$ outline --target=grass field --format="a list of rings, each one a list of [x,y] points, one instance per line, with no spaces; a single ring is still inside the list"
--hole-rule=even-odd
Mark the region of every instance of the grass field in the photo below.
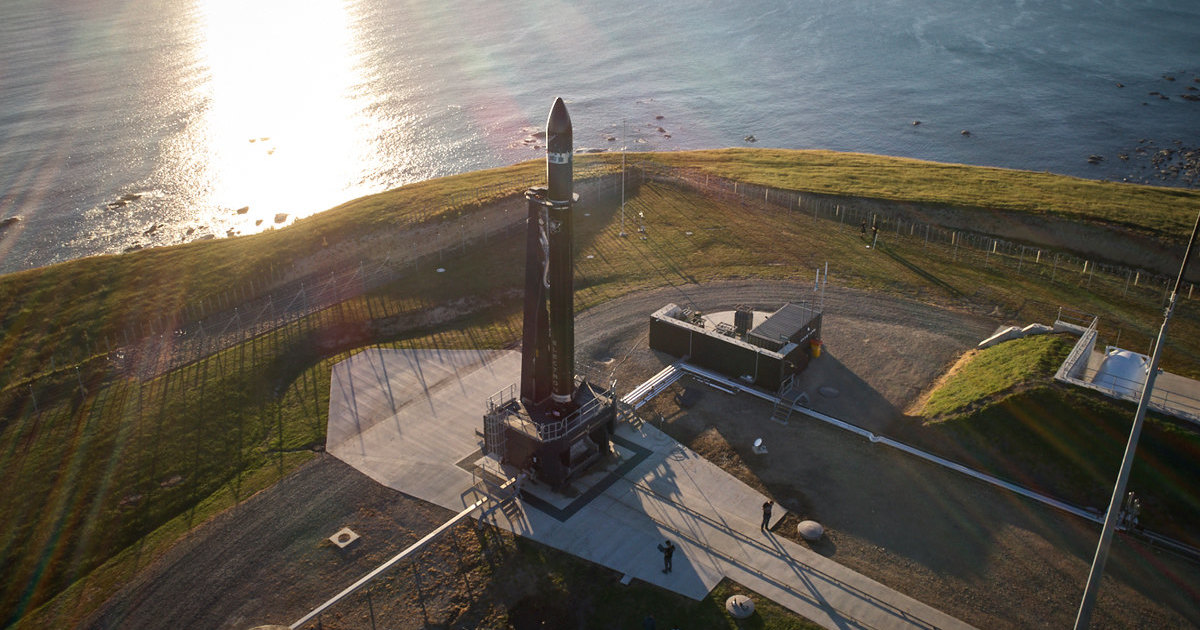
[[[12,622],[52,600],[85,602],[68,616],[76,619],[193,525],[283,476],[323,442],[330,367],[354,348],[374,343],[396,347],[497,348],[516,342],[520,329],[521,238],[459,253],[443,275],[419,268],[386,286],[263,335],[247,338],[209,357],[149,381],[112,377],[94,353],[78,352],[78,364],[43,364],[66,344],[95,348],[95,340],[151,313],[180,319],[184,304],[333,241],[406,225],[449,195],[502,184],[518,191],[539,177],[540,163],[422,183],[354,202],[274,233],[78,261],[0,278],[3,374],[0,392],[0,481],[8,489],[0,498],[0,618]],[[1018,275],[999,262],[970,264],[914,240],[890,239],[878,250],[866,253],[855,229],[786,210],[648,184],[627,204],[626,216],[645,215],[646,236],[617,237],[617,207],[597,208],[577,223],[576,309],[580,310],[642,288],[687,285],[729,278],[810,278],[815,268],[829,261],[831,282],[982,312],[998,311],[1015,321],[1047,321],[1063,302],[1098,314],[1107,322],[1121,322],[1126,339],[1152,335],[1161,315],[1154,303],[1116,302],[1063,275],[1052,278],[1036,269]],[[986,430],[960,432],[963,448],[986,454],[985,444],[1006,434],[1010,450],[1036,444],[1036,460],[1050,478],[1079,458],[1052,439],[1038,441],[982,414],[977,419],[946,421],[937,430],[979,425]],[[1192,302],[1178,311],[1165,365],[1174,372],[1200,371],[1200,315]],[[726,176],[760,177],[796,154],[701,152],[690,166],[727,170]],[[1054,400],[1029,399],[1008,412],[1010,416],[1033,404],[1068,418],[1092,403],[1056,394]],[[15,385],[37,375],[41,397],[36,401]],[[1179,196],[1185,209],[1195,196],[1154,190],[1140,193],[1159,200]],[[443,320],[412,326],[431,307],[446,307]],[[1172,224],[1167,218],[1147,219],[1142,229],[1154,232]],[[597,159],[589,172],[605,172],[612,165]],[[46,619],[32,616],[27,627],[43,626]],[[673,154],[655,157],[669,163],[683,158]]]
[[[1200,193],[1192,190],[1103,182],[1036,172],[938,163],[902,158],[811,150],[732,149],[652,154],[651,160],[673,167],[695,169],[741,181],[780,188],[826,194],[853,196],[968,208],[997,209],[1058,216],[1074,221],[1106,223],[1128,227],[1141,233],[1185,241],[1200,209]]]

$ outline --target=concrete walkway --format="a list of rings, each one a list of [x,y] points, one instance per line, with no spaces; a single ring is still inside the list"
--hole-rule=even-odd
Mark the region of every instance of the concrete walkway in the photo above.
[[[759,529],[763,496],[654,428],[619,423],[614,440],[617,456],[576,484],[577,496],[556,495],[535,484],[526,486],[525,498],[490,515],[498,526],[621,572],[627,581],[636,578],[700,600],[725,576],[828,628],[964,628],[968,625],[779,536]],[[399,351],[371,349],[333,367],[327,451],[383,484],[457,512],[478,498],[468,464],[478,456],[485,398],[519,379],[520,356],[517,352],[437,351]],[[662,557],[655,547],[667,538],[677,545],[672,574],[662,573]],[[776,506],[772,525],[785,513]]]

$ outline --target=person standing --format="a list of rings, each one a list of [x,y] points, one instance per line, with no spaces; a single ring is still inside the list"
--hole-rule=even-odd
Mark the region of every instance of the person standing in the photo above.
[[[670,573],[672,570],[672,557],[675,550],[675,547],[670,540],[666,540],[664,545],[658,545],[658,549],[663,553],[664,565],[663,573]]]
[[[762,508],[763,514],[760,529],[769,530],[771,516],[772,516],[773,501],[769,500],[763,504]]]

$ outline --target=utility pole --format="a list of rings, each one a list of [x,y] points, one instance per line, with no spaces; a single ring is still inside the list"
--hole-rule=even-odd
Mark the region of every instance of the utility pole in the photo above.
[[[1169,323],[1200,229],[1200,213],[1188,243],[1174,288],[1171,293],[1157,340],[1155,344],[1147,375],[1124,454],[1120,471],[1111,498],[1075,624],[1075,630],[1085,630],[1089,625],[1116,524],[1120,516],[1121,506],[1125,493],[1144,419],[1155,381]]]

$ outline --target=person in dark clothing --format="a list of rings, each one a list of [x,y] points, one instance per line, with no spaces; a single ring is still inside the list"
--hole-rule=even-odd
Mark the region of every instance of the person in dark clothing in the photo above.
[[[663,553],[664,565],[663,573],[670,573],[672,570],[672,557],[675,550],[675,547],[670,540],[666,540],[664,545],[658,545],[658,549]]]
[[[765,530],[769,528],[770,520],[772,515],[773,501],[769,500],[762,505],[763,514],[762,521],[760,528]]]

